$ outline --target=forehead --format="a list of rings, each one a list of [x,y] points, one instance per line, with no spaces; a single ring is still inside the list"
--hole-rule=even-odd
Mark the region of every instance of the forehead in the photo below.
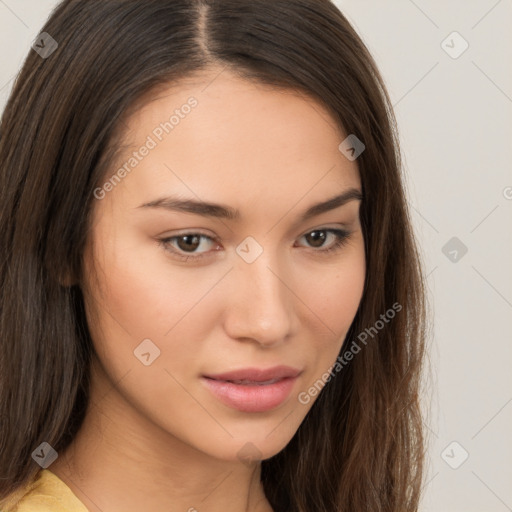
[[[300,91],[278,88],[240,78],[225,70],[199,74],[181,81],[154,89],[143,98],[126,118],[122,151],[111,173],[124,166],[127,171],[120,187],[135,201],[146,202],[170,192],[218,200],[243,210],[243,203],[255,205],[265,200],[270,203],[284,199],[288,202],[309,193],[312,199],[333,196],[333,186],[337,190],[360,186],[357,164],[345,158],[337,148],[346,135],[320,103]]]

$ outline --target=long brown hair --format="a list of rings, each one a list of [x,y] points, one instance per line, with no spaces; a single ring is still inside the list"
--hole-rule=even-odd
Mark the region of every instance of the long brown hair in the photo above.
[[[118,148],[122,116],[151,90],[217,63],[252,81],[300,91],[324,104],[346,134],[355,134],[366,146],[357,160],[364,196],[360,211],[367,261],[365,288],[361,303],[340,355],[354,342],[365,345],[325,386],[289,444],[275,456],[262,462],[262,482],[270,504],[278,512],[400,512],[417,511],[424,470],[425,443],[420,402],[421,378],[425,351],[427,306],[421,264],[406,203],[396,122],[385,84],[366,46],[337,7],[328,0],[65,0],[58,5],[43,28],[59,45],[51,55],[43,56],[31,49],[17,78],[3,114],[0,136],[0,498],[5,500],[33,480],[40,469],[30,455],[42,442],[48,442],[57,452],[66,448],[75,436],[84,418],[88,397],[90,355],[93,349],[85,317],[80,285],[63,286],[63,276],[74,276],[80,283],[83,251],[88,236],[95,188],[105,181]],[[395,313],[388,322],[381,319],[391,307]]]

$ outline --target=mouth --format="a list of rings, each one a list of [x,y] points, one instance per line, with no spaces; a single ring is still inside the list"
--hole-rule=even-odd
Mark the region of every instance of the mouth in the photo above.
[[[243,380],[227,380],[223,382],[228,382],[240,385],[264,385],[273,384],[283,379],[273,379],[265,381],[253,381],[245,379]],[[212,379],[215,380],[220,380],[218,379]]]
[[[230,407],[243,412],[264,412],[274,409],[283,403],[289,395],[301,371],[287,366],[280,366],[267,369],[248,368],[220,374],[203,375],[200,380],[218,400]]]

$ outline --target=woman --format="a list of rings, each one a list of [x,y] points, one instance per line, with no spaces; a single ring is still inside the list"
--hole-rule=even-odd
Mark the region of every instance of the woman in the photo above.
[[[425,303],[421,266],[406,206],[395,122],[384,83],[366,47],[339,10],[329,0],[89,0],[63,0],[51,15],[25,62],[3,114],[0,143],[1,311],[0,322],[1,364],[0,506],[1,510],[134,511],[417,511],[423,470],[424,443],[419,398],[424,349]]]

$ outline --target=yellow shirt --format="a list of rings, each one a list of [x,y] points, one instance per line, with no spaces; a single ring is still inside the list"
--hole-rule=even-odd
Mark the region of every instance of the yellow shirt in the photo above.
[[[16,493],[16,497],[13,503],[2,509],[2,512],[88,512],[88,510],[67,485],[55,474],[48,469],[42,469],[35,480],[23,490],[20,494]]]

